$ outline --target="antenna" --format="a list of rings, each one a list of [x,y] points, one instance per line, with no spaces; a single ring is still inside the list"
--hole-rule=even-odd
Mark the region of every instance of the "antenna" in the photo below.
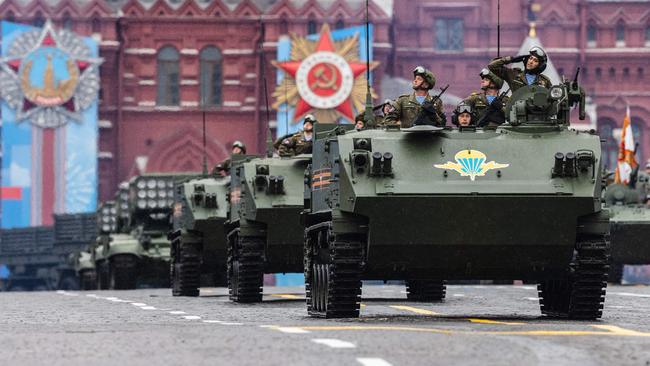
[[[497,58],[501,57],[500,56],[500,0],[497,0]]]
[[[204,92],[201,99],[202,107],[202,127],[203,149],[203,167],[202,172],[204,176],[208,176],[207,153],[206,145],[207,147],[206,138],[206,122],[205,99],[205,92]]]
[[[369,0],[366,0],[365,24],[366,38],[366,71],[367,85],[366,102],[364,116],[365,126],[375,127],[375,120],[373,110],[372,97],[371,93],[370,78],[370,48],[369,13]]]
[[[260,16],[261,39],[258,48],[261,59],[260,61],[261,65],[262,78],[265,97],[266,118],[267,126],[267,143],[266,156],[270,158],[273,157],[273,143],[271,130],[270,125],[270,114],[268,92],[266,74],[266,68],[265,57],[263,47],[263,43],[265,39],[265,27]]]

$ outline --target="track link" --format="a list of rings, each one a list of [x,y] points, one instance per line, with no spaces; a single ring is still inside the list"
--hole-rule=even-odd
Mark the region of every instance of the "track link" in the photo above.
[[[265,242],[262,238],[254,237],[246,237],[235,235],[228,247],[228,284],[231,301],[242,303],[262,302],[262,292],[264,268],[264,248]]]
[[[575,319],[580,320],[593,320],[601,317],[605,296],[609,266],[609,245],[605,238],[592,237],[579,240],[577,246],[568,278],[560,280],[549,280],[541,282],[538,287],[541,309],[542,313],[551,317]]]
[[[446,295],[446,282],[443,280],[407,280],[406,285],[407,298],[409,301],[424,302],[442,301]]]
[[[201,242],[194,236],[185,234],[177,236],[172,244],[175,249],[173,255],[171,262],[171,272],[172,296],[187,296],[194,297],[199,296],[200,291],[201,261],[201,250],[200,252]]]

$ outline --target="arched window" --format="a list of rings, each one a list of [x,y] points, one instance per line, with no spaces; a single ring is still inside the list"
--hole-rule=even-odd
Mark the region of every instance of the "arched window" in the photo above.
[[[280,21],[279,29],[279,33],[282,35],[288,34],[288,22],[285,15],[283,15]]]
[[[15,20],[15,14],[11,10],[7,13],[6,18],[6,20],[10,22],[14,22]]]
[[[317,23],[313,16],[310,16],[310,17],[307,24],[307,34],[313,34],[317,33]]]
[[[342,16],[339,16],[336,21],[335,25],[335,29],[337,30],[345,28],[345,22]]]
[[[587,45],[590,47],[594,47],[596,46],[596,42],[597,30],[596,25],[592,22],[590,22],[587,27]]]
[[[101,23],[99,18],[97,17],[93,17],[91,26],[92,28],[92,32],[95,33],[100,33],[101,31]]]
[[[63,22],[62,20],[63,28],[66,30],[72,30],[72,27],[73,23],[69,13],[67,12],[65,12],[63,16]]]
[[[645,38],[646,46],[650,46],[650,25],[647,25],[645,31]]]
[[[602,141],[603,164],[606,169],[613,172],[617,165],[618,145],[616,140],[614,137],[613,132],[616,125],[615,121],[608,119],[604,119],[599,121],[599,134]]]
[[[157,105],[168,106],[179,105],[180,101],[179,78],[179,61],[180,57],[178,51],[172,46],[165,46],[159,50],[157,60],[158,85],[157,94]]]
[[[220,50],[213,46],[209,46],[200,51],[200,77],[201,99],[201,106],[219,106],[222,102],[222,58]]]
[[[624,46],[625,44],[625,26],[624,22],[621,21],[617,23],[615,32],[616,34],[616,45],[619,46]]]
[[[44,26],[45,22],[45,21],[41,12],[39,11],[38,11],[35,16],[32,24],[36,27],[38,27],[40,28]]]

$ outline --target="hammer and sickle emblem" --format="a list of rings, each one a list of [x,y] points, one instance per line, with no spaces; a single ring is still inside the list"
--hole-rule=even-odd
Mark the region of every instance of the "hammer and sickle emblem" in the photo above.
[[[327,89],[338,90],[337,81],[337,75],[336,70],[333,65],[329,64],[324,64],[317,67],[314,71],[314,77],[317,79],[312,83],[311,88],[312,90],[317,89]],[[326,70],[332,76],[328,78]]]

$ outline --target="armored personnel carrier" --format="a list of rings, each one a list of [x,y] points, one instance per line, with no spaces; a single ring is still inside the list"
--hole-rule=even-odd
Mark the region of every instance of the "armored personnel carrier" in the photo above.
[[[334,318],[359,316],[361,280],[406,280],[409,294],[416,299],[443,299],[445,280],[507,280],[518,279],[538,282],[541,311],[548,316],[578,319],[596,319],[602,315],[609,256],[608,214],[601,210],[601,149],[598,135],[570,129],[570,108],[576,104],[580,106],[580,118],[584,118],[584,92],[575,81],[547,88],[535,86],[522,87],[514,93],[506,107],[507,123],[495,129],[468,128],[456,129],[423,125],[403,130],[390,126],[385,129],[348,131],[340,127],[327,131],[318,128],[308,179],[309,185],[306,195],[304,259],[307,306],[310,316]]]
[[[227,200],[230,177],[211,175],[202,175],[176,183],[175,191],[175,200],[172,217],[173,229],[168,236],[171,242],[171,272],[172,292],[173,296],[198,296],[202,282],[207,285],[226,285],[226,266],[227,252],[226,235],[224,226],[228,213],[228,204]]]
[[[621,283],[623,275],[623,268],[624,264],[633,265],[641,265],[650,264],[650,207],[646,204],[645,189],[633,189],[623,184],[613,184],[608,186],[604,195],[605,199],[605,204],[611,214],[611,240],[612,254],[611,268],[609,276],[609,282],[616,283]],[[641,186],[640,182],[636,184]]]
[[[304,173],[312,155],[298,155],[298,156],[278,158],[243,156],[234,161],[231,169],[230,214],[228,225],[228,283],[231,300],[237,302],[260,302],[262,298],[263,273],[290,273],[303,271],[303,228],[300,222],[300,214],[303,208],[304,194]]]

